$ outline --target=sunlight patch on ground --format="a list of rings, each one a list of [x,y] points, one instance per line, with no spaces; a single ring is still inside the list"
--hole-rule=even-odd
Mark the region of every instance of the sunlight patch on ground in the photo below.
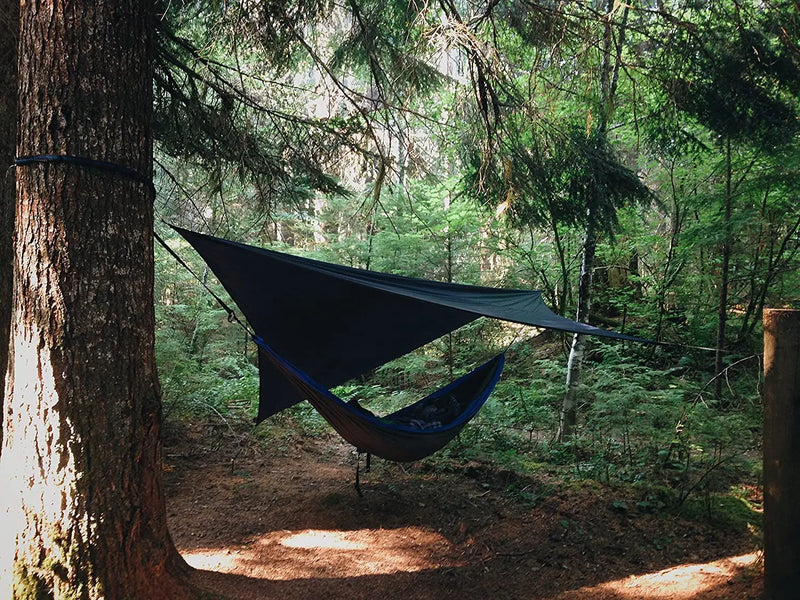
[[[698,594],[727,583],[731,579],[737,576],[741,570],[757,563],[760,557],[756,552],[746,555],[731,557],[707,563],[689,564],[680,565],[652,573],[641,575],[632,575],[626,578],[570,592],[558,597],[567,600],[573,595],[583,597],[590,592],[600,597],[605,593],[613,594],[614,598],[637,600],[689,600]]]
[[[317,530],[309,530],[294,534],[289,535],[279,542],[286,547],[295,548],[318,549],[364,550],[366,547],[365,543],[357,538],[363,538],[360,532],[348,532]]]
[[[183,557],[190,566],[197,569],[208,570],[230,573],[234,571],[239,550],[235,550],[233,554],[231,551],[207,550],[206,549],[183,553]]]
[[[201,549],[185,552],[182,556],[194,568],[221,572],[246,574],[251,577],[273,580],[283,580],[313,578],[340,578],[422,571],[435,568],[460,566],[452,557],[453,548],[449,541],[439,534],[415,526],[396,529],[338,531],[326,530],[276,531],[253,539],[249,544],[220,549]]]

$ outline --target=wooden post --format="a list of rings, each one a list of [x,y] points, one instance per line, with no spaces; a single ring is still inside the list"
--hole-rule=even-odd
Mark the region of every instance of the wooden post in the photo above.
[[[800,592],[800,310],[765,309],[763,313],[765,378],[763,396],[764,416],[763,439],[764,489],[764,536],[765,600],[795,600]]]

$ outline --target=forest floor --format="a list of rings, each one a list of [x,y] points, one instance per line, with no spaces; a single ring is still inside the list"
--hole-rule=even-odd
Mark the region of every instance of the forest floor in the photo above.
[[[176,546],[195,571],[195,582],[229,600],[370,599],[396,598],[433,600],[473,598],[549,600],[760,599],[764,580],[754,528],[715,517],[713,502],[708,516],[690,518],[654,508],[646,495],[635,488],[566,480],[551,473],[521,475],[490,463],[441,461],[396,465],[373,458],[371,473],[362,473],[360,498],[354,488],[356,453],[332,435],[297,438],[254,444],[232,429],[206,424],[169,430],[165,442],[165,467],[169,523]]]

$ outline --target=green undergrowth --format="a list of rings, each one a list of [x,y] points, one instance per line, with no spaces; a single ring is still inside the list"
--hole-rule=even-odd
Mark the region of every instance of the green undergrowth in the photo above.
[[[680,514],[689,518],[702,521],[706,520],[735,529],[747,528],[760,531],[763,525],[763,513],[758,506],[746,498],[738,496],[735,492],[725,494],[697,495],[686,501],[679,509]]]
[[[550,334],[519,340],[507,351],[507,366],[499,384],[482,410],[449,445],[424,461],[425,469],[455,470],[470,462],[525,476],[543,473],[567,485],[596,482],[609,486],[633,485],[658,491],[642,506],[659,510],[670,506],[702,514],[695,504],[706,502],[706,516],[731,511],[706,499],[730,497],[729,490],[742,485],[760,485],[761,410],[757,361],[743,361],[739,370],[728,373],[721,399],[712,398],[709,376],[704,371],[686,366],[677,368],[680,356],[659,355],[639,347],[593,341],[586,359],[580,387],[579,425],[573,437],[563,443],[555,440],[566,373],[565,337]],[[225,314],[208,306],[169,305],[159,308],[159,315],[174,327],[159,329],[157,351],[167,424],[197,419],[213,422],[237,444],[250,444],[258,451],[283,453],[304,438],[324,439],[332,433],[329,425],[308,403],[299,403],[253,428],[259,385],[256,350],[225,322]],[[355,399],[377,415],[387,414],[411,403],[491,357],[509,339],[507,330],[478,321],[449,338],[444,338],[334,390],[343,400]],[[331,443],[331,453],[341,447]]]

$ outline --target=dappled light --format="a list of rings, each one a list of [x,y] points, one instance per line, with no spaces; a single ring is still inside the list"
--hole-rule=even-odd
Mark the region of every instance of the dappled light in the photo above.
[[[603,583],[597,586],[587,587],[556,597],[565,599],[574,598],[595,597],[602,598],[607,597],[636,600],[686,600],[698,597],[697,595],[727,584],[748,567],[756,568],[761,557],[756,552],[705,563],[682,564],[655,572],[641,575],[632,575],[625,578]]]
[[[756,516],[745,512],[741,521],[720,521],[725,513],[714,503],[711,519],[704,512],[701,519],[637,508],[643,497],[638,490],[582,484],[563,491],[549,487],[553,482],[546,474],[524,475],[473,461],[460,469],[430,471],[430,465],[400,465],[376,460],[362,480],[362,497],[352,489],[352,462],[333,434],[322,435],[288,446],[285,454],[238,460],[232,470],[226,453],[202,452],[211,437],[205,430],[184,430],[181,446],[192,458],[173,457],[173,470],[166,472],[171,534],[179,550],[192,567],[198,584],[231,600],[328,598],[338,599],[398,597],[427,600],[469,596],[502,600],[657,600],[738,600],[759,594],[762,574],[755,556],[743,556],[758,547],[759,537],[746,524]]]
[[[312,529],[300,531],[276,531],[254,538],[250,543],[224,548],[202,548],[184,553],[185,560],[195,568],[226,573],[246,573],[250,577],[274,580],[283,580],[313,578],[340,578],[415,572],[447,566],[459,566],[451,560],[444,566],[441,561],[442,549],[448,549],[450,544],[441,534],[417,527],[403,527],[395,529],[364,529],[348,531],[320,530]]]
[[[220,574],[246,576],[249,580],[284,581],[338,580],[409,574],[446,568],[469,568],[469,564],[452,562],[446,565],[441,563],[441,548],[449,542],[439,534],[415,526],[396,529],[366,529],[346,531],[325,530],[277,531],[253,539],[251,543],[227,548],[203,548],[184,553],[184,558],[195,568]],[[736,578],[759,567],[760,553],[750,553],[707,562],[687,563],[644,574],[632,574],[626,577],[559,593],[547,600],[580,600],[585,599],[628,600],[688,600],[721,588],[729,587]]]

